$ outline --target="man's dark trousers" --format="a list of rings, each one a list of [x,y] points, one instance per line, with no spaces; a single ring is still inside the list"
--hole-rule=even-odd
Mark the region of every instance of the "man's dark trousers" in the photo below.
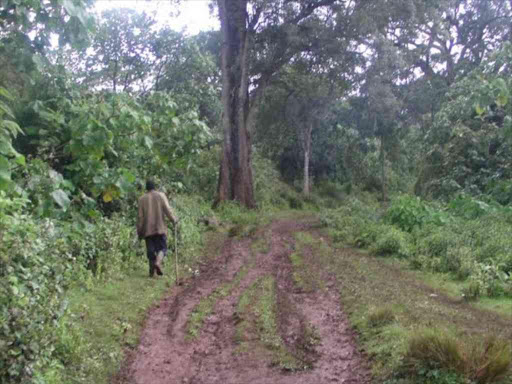
[[[155,270],[160,276],[163,272],[158,268],[157,261],[158,252],[162,252],[164,257],[167,253],[167,246],[166,235],[160,234],[145,237],[147,253],[149,264],[149,274],[151,277],[154,276]]]

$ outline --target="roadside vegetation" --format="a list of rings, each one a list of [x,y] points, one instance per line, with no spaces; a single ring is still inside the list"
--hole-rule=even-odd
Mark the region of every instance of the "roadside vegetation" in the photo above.
[[[344,307],[348,312],[352,323],[358,331],[366,352],[373,362],[373,375],[387,383],[464,383],[468,381],[477,383],[506,382],[510,379],[511,357],[512,313],[508,311],[510,300],[509,240],[508,208],[489,204],[467,197],[460,197],[446,204],[433,204],[405,195],[399,195],[391,201],[387,209],[383,209],[373,196],[363,194],[364,200],[348,196],[338,209],[322,212],[321,219],[332,242],[335,254],[327,261],[337,274]],[[317,247],[324,243],[318,238]],[[355,252],[351,247],[363,249]]]
[[[507,207],[462,195],[447,203],[430,203],[409,195],[400,195],[393,199],[386,210],[382,210],[377,202],[368,194],[368,200],[364,202],[355,198],[347,198],[347,204],[335,210],[322,212],[322,220],[336,243],[365,248],[373,255],[381,257],[391,257],[399,259],[409,264],[411,268],[444,274],[460,284],[461,289],[459,295],[466,300],[477,300],[482,297],[500,298],[505,297],[512,298],[512,256],[510,252],[512,245],[512,211]]]

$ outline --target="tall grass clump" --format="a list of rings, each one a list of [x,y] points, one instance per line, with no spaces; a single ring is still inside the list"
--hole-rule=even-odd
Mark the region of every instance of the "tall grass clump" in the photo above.
[[[387,325],[391,323],[395,320],[395,314],[392,308],[388,307],[382,307],[376,309],[369,313],[367,321],[367,325],[372,328],[376,328],[381,327]]]
[[[497,382],[510,374],[510,370],[512,362],[512,353],[510,343],[504,340],[499,340],[495,337],[491,337],[484,341],[473,339],[462,340],[444,330],[434,329],[427,329],[416,333],[410,337],[406,354],[404,358],[404,366],[416,373],[426,370],[442,370],[448,372],[453,372],[474,382],[481,384]]]

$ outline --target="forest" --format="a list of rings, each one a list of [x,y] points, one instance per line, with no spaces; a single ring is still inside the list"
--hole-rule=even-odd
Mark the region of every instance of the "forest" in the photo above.
[[[220,29],[189,34],[158,22],[155,15],[120,6],[95,13],[95,0],[0,0],[0,383],[58,384],[79,383],[317,383],[338,382],[404,384],[512,383],[512,0],[210,0],[210,17],[219,20]],[[160,302],[176,309],[175,322],[183,321],[184,339],[191,356],[199,343],[224,347],[222,356],[175,363],[174,381],[136,371],[139,352]],[[138,198],[144,194],[146,179],[154,179],[180,220],[176,233],[170,224],[165,277],[148,280],[146,250],[135,230]],[[342,328],[352,335],[347,342],[361,369],[341,368],[343,345],[329,346],[328,335]],[[263,362],[254,377],[232,363],[245,358]],[[315,318],[304,302],[319,313],[332,307],[332,325]],[[177,10],[186,0],[165,0]],[[178,268],[185,285],[177,286]],[[196,298],[193,287],[205,295]]]

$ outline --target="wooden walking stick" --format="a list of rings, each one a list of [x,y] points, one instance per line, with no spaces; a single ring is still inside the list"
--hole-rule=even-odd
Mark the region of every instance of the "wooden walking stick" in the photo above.
[[[180,285],[179,281],[178,272],[178,258],[177,239],[177,223],[175,223],[174,228],[175,249],[175,265],[176,281],[176,285]]]

